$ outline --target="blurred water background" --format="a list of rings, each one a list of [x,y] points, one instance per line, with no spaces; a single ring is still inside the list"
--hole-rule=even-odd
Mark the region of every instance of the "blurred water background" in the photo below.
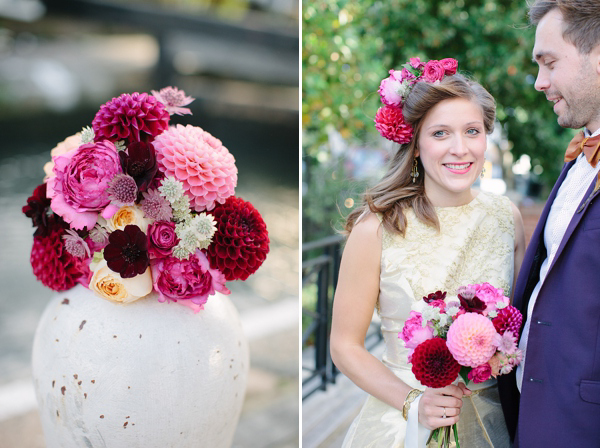
[[[33,229],[20,210],[30,193],[43,180],[43,166],[49,159],[49,151],[59,142],[90,124],[100,105],[124,92],[157,90],[168,85],[178,86],[197,99],[190,105],[194,116],[172,117],[172,122],[199,126],[221,139],[236,159],[240,175],[236,195],[252,202],[266,221],[271,241],[271,251],[262,268],[245,282],[228,283],[250,341],[251,363],[247,396],[233,447],[298,447],[298,240],[299,236],[298,197],[298,4],[296,0],[166,0],[109,2],[102,0],[0,0],[0,435],[0,448],[36,448],[44,446],[31,383],[30,357],[35,326],[52,292],[34,279],[29,262]]]

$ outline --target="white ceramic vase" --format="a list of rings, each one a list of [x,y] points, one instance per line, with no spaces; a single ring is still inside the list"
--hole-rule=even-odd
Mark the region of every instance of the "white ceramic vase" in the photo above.
[[[222,295],[210,296],[203,310],[196,314],[189,308],[175,303],[159,303],[154,296],[126,305],[115,304],[98,297],[85,288],[79,285],[69,291],[57,293],[48,305],[38,325],[33,348],[33,375],[41,419],[47,448],[86,448],[90,447],[123,448],[230,448],[243,403],[249,364],[248,344],[243,334],[238,313],[228,297]]]

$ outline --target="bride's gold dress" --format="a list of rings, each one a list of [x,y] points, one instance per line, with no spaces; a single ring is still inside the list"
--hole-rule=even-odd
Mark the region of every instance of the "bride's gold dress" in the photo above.
[[[440,225],[440,232],[418,220],[411,209],[405,211],[408,223],[405,237],[383,231],[380,283],[378,306],[385,346],[382,362],[412,388],[425,389],[414,376],[407,361],[407,350],[398,335],[408,317],[414,302],[438,290],[447,291],[448,297],[455,296],[459,286],[486,282],[504,290],[505,295],[509,296],[514,274],[514,219],[510,202],[506,197],[480,192],[469,204],[456,207],[436,207]],[[472,396],[464,398],[458,429],[462,448],[506,447],[510,445],[500,404],[495,379],[483,383],[467,385],[474,392]],[[399,411],[370,395],[350,428],[343,443],[343,448],[403,448],[407,424]]]

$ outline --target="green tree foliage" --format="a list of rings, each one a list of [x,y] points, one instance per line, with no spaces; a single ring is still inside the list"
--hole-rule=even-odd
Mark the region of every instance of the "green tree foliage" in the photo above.
[[[529,154],[547,192],[554,182],[562,166],[562,154],[573,132],[559,127],[552,107],[543,94],[533,89],[538,66],[531,61],[535,30],[527,24],[527,9],[525,0],[391,0],[377,1],[316,0],[303,2],[303,33],[302,67],[303,73],[302,106],[303,136],[303,161],[307,171],[322,171],[329,133],[334,128],[349,142],[382,146],[373,125],[373,117],[380,104],[377,90],[380,82],[391,68],[398,68],[411,57],[418,56],[425,60],[452,57],[458,60],[459,70],[482,83],[496,99],[498,118],[515,161],[523,154]],[[334,187],[305,194],[303,214],[313,216],[307,207],[322,206],[331,209],[331,191]],[[303,222],[316,229],[319,224]]]

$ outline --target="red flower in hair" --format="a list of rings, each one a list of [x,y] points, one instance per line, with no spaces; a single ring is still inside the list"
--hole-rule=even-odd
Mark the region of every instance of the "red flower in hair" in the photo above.
[[[420,381],[424,386],[436,388],[444,387],[452,383],[457,377],[461,368],[460,364],[455,360],[446,345],[446,341],[440,337],[427,340],[423,342],[415,348],[411,359],[412,365],[412,371],[415,375],[416,379]]]
[[[246,280],[250,274],[254,273],[264,261],[269,250],[269,238],[265,223],[257,210],[248,202],[230,195],[224,204],[218,206],[210,213],[214,215],[217,225],[217,230],[214,236],[213,243],[208,247],[207,254],[212,269],[217,269],[223,273],[228,281],[239,279]]]
[[[386,105],[378,109],[375,118],[375,127],[384,138],[402,144],[410,142],[413,135],[413,127],[405,121],[401,108]]]

